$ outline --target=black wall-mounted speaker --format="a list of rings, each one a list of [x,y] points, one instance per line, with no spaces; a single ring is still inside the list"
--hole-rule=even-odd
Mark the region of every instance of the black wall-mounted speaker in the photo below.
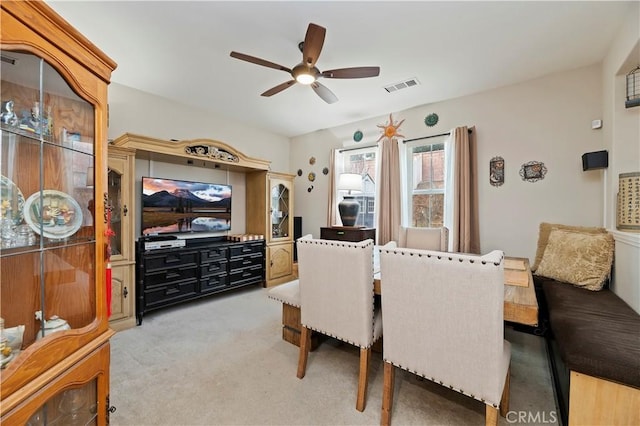
[[[591,152],[583,154],[582,157],[583,171],[598,169],[607,168],[608,166],[608,151],[603,150],[601,151]]]
[[[298,238],[302,237],[302,217],[294,217],[293,227],[294,239],[294,262],[297,262],[297,242],[296,242]]]

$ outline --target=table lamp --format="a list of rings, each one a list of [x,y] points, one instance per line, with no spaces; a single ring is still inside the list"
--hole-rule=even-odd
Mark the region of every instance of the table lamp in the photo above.
[[[350,173],[344,173],[339,176],[338,190],[343,191],[348,191],[348,195],[345,195],[338,205],[340,215],[343,226],[347,226],[351,227],[354,226],[357,220],[360,204],[351,193],[353,191],[362,191],[362,177],[360,174]]]

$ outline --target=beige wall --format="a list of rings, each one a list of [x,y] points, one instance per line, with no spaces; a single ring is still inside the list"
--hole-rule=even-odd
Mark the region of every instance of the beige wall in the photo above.
[[[624,104],[626,96],[626,74],[640,64],[640,3],[635,3],[626,23],[621,29],[603,62],[603,82],[604,136],[611,143],[610,163],[607,171],[608,180],[605,209],[607,226],[612,232],[616,241],[614,273],[612,287],[615,292],[637,311],[640,312],[640,233],[622,232],[616,230],[616,195],[618,191],[618,177],[619,173],[640,172],[640,107],[625,109]]]
[[[166,140],[175,139],[182,140],[204,138],[212,139],[227,143],[250,157],[270,160],[272,169],[276,171],[288,172],[289,158],[289,138],[260,130],[232,120],[212,115],[204,111],[181,105],[169,100],[114,83],[109,86],[109,102],[110,114],[108,138],[113,140],[124,133],[133,133]],[[135,197],[136,209],[136,239],[140,234],[140,217],[141,177],[146,176],[231,184],[233,189],[232,202],[232,225],[231,234],[244,233],[246,212],[245,197],[245,174],[229,172],[208,168],[194,167],[137,159],[136,164],[136,193]]]
[[[202,138],[214,139],[228,144],[251,157],[270,160],[272,171],[288,172],[289,162],[289,139],[257,128],[253,128],[244,123],[214,115],[206,111],[178,104],[173,101],[114,83],[109,86],[109,122],[108,137],[113,140],[124,133],[133,133],[168,140],[172,139],[183,140]]]
[[[392,114],[395,121],[405,119],[399,131],[408,139],[445,132],[458,125],[476,126],[479,146],[479,181],[481,240],[482,252],[500,248],[510,256],[534,257],[539,223],[543,221],[590,226],[603,225],[603,171],[582,172],[581,157],[582,153],[609,148],[602,138],[602,130],[591,130],[591,120],[602,118],[601,65],[587,67],[473,95],[418,107]],[[359,129],[366,135],[362,144],[376,141],[382,131],[375,125],[388,123],[388,115],[378,118],[294,138],[291,147],[292,169],[302,168],[305,173],[313,167],[308,164],[308,158],[313,156],[320,160],[319,169],[328,162],[329,150],[351,140],[353,132]],[[314,183],[314,191],[307,192],[308,182],[301,178],[296,181],[296,215],[303,216],[303,232],[319,236],[319,226],[326,226],[327,178],[323,176]],[[518,174],[522,164],[533,160],[543,161],[548,169],[545,179],[536,183],[524,182]],[[489,159],[499,155],[505,159],[505,184],[499,188],[489,185]],[[435,111],[441,120],[435,127],[427,128],[424,123],[425,116]]]

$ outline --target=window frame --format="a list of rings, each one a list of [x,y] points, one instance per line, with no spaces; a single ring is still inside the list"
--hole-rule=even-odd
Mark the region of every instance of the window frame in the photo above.
[[[448,134],[426,139],[415,140],[407,142],[403,142],[404,155],[400,156],[403,163],[401,167],[402,181],[404,182],[402,194],[402,204],[403,208],[402,217],[403,226],[419,226],[414,224],[413,211],[413,197],[417,195],[435,195],[442,194],[446,200],[447,182],[447,173],[448,161],[446,157],[447,150],[446,145],[450,139]],[[433,188],[433,162],[430,167],[431,175],[429,181],[432,187],[427,189],[414,189],[415,184],[414,179],[414,161],[413,157],[415,148],[422,147],[431,147],[430,152],[434,152],[433,147],[438,145],[442,146],[443,158],[443,188]],[[443,202],[443,227],[446,217],[446,202]],[[429,223],[431,223],[431,208],[429,208]],[[430,160],[433,161],[433,156]]]

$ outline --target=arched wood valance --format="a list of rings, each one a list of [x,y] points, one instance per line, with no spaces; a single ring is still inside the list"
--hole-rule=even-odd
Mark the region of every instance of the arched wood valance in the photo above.
[[[211,164],[214,168],[236,171],[270,170],[270,161],[250,157],[230,146],[222,142],[210,139],[199,139],[179,141],[163,140],[129,133],[125,133],[112,142],[113,146],[132,148],[136,150],[136,157],[165,162],[190,165],[204,165]]]

